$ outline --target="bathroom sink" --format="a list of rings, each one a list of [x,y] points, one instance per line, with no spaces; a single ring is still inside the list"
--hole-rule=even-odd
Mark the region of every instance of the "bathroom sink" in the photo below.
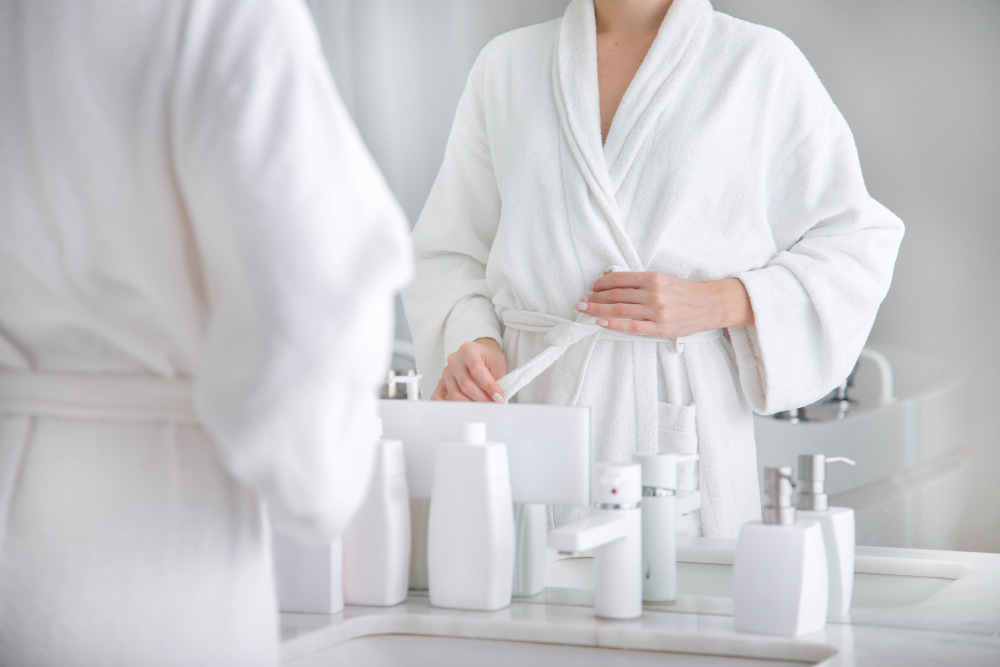
[[[804,408],[805,420],[796,423],[767,416],[755,416],[758,467],[795,466],[799,454],[822,454],[852,458],[857,466],[829,466],[826,481],[831,505],[854,508],[858,545],[947,550],[957,549],[957,530],[965,508],[971,467],[968,446],[972,402],[968,372],[940,361],[893,345],[871,344],[859,363],[849,395],[853,401],[849,410],[840,414],[825,400]],[[879,357],[890,370],[892,400],[884,400],[882,365],[871,359]]]
[[[966,564],[932,560],[912,561],[904,559],[860,556],[856,559],[854,589],[851,609],[913,606],[927,599],[967,573],[969,569]],[[732,550],[716,549],[700,551],[693,549],[680,549],[678,565],[678,601],[668,606],[679,611],[687,611],[694,606],[697,610],[725,614],[732,614]],[[546,583],[547,587],[593,590],[593,558],[577,557],[552,561],[546,567]],[[700,555],[710,563],[695,560]],[[727,598],[709,601],[700,598]],[[660,605],[646,605],[652,609]]]
[[[494,612],[470,612],[431,607],[427,598],[414,594],[401,606],[386,608],[347,606],[341,615],[282,614],[282,664],[298,667],[322,667],[342,665],[429,667],[443,665],[474,665],[478,667],[545,667],[563,665],[572,667],[670,665],[674,667],[749,667],[803,665],[827,665],[839,653],[836,636],[820,633],[806,638],[756,637],[751,639],[734,633],[732,619],[719,616],[699,617],[692,614],[645,614],[640,621],[611,621],[596,619],[592,606],[514,602],[510,607]]]
[[[669,665],[673,667],[764,667],[770,665],[777,667],[821,664],[814,660],[774,660],[725,656],[687,654],[665,651],[633,650],[514,641],[409,635],[380,635],[352,639],[309,659],[289,663],[298,667],[321,667],[341,665],[436,667],[443,665],[474,665],[478,667],[545,667],[561,665],[576,667],[636,667]]]

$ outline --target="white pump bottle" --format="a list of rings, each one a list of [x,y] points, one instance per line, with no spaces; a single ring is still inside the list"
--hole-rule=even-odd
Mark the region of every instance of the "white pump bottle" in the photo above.
[[[788,636],[797,636],[821,630],[825,625],[828,601],[828,580],[826,556],[821,529],[815,521],[797,522],[791,499],[794,486],[791,467],[765,468],[765,503],[762,522],[750,521],[741,528],[733,568],[734,615],[736,631]]]
[[[855,517],[853,508],[830,507],[825,487],[826,463],[845,463],[854,467],[855,461],[842,457],[826,458],[823,454],[799,455],[799,486],[798,516],[800,520],[814,520],[819,524],[823,534],[829,571],[829,601],[828,614],[835,617],[844,617],[848,612],[851,604],[853,589],[855,549]]]

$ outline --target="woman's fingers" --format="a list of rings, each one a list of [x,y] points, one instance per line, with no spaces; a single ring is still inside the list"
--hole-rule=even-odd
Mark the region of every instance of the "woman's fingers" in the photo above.
[[[629,333],[650,335],[653,336],[661,336],[660,326],[657,323],[646,320],[609,320],[602,323],[598,322],[599,325],[607,329]]]
[[[630,303],[606,303],[580,302],[576,304],[577,310],[598,318],[615,319],[633,319],[637,320],[654,319],[655,315],[647,306]]]
[[[446,369],[443,375],[443,378],[446,384],[449,400],[454,401],[472,401],[473,399],[468,396],[460,389],[457,381],[453,373]]]
[[[667,276],[656,272],[615,272],[606,274],[594,282],[592,286],[592,292],[601,292],[614,289],[656,289]]]
[[[442,377],[437,384],[435,389],[432,394],[429,400],[447,400],[448,394],[446,384],[444,378]]]
[[[503,397],[502,390],[485,364],[470,366],[470,374],[477,384],[483,391],[485,396],[490,397],[486,400],[490,400],[500,403],[506,402]]]
[[[453,354],[449,355],[446,368],[432,398],[445,398],[455,401],[505,402],[502,391],[496,380],[506,372],[506,360],[497,342],[492,339],[481,339],[464,343]]]
[[[473,364],[475,368],[468,366],[447,369],[444,374],[449,396],[453,400],[468,400],[480,402],[490,402],[494,400],[490,395],[499,391],[499,387],[496,387],[488,394],[473,375],[473,371],[481,377],[484,372],[490,379],[490,384],[496,385],[484,364]]]
[[[587,301],[593,303],[623,303],[648,304],[650,294],[647,290],[634,288],[614,288],[606,290],[592,293],[587,296]]]

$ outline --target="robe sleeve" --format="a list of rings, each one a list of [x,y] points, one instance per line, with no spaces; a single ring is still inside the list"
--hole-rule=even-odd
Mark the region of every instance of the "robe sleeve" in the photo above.
[[[393,296],[412,272],[405,220],[337,96],[312,25],[301,2],[247,2],[235,0],[223,11],[213,11],[214,3],[192,3],[172,92],[170,138],[178,187],[185,202],[202,275],[206,303],[204,340],[194,384],[195,406],[228,472],[257,492],[277,525],[306,540],[323,540],[339,533],[363,498],[370,475],[375,432],[377,386],[384,377],[391,355]]]
[[[871,330],[878,308],[887,293],[903,231],[902,221],[867,193],[853,137],[846,122],[803,57],[795,48],[798,81],[780,87],[790,112],[774,135],[788,137],[768,171],[766,197],[769,223],[779,252],[763,267],[735,275],[746,286],[755,316],[755,326],[730,328],[742,389],[753,410],[764,415],[813,403],[842,382],[852,369]],[[789,103],[790,91],[801,91],[799,103]]]
[[[413,338],[417,367],[422,376],[421,393],[428,398],[440,379],[448,355],[465,342],[486,337],[493,338],[502,344],[502,333],[486,278],[486,264],[499,222],[501,205],[487,129],[483,92],[488,46],[474,66],[459,104],[446,148],[443,163],[412,235],[416,256],[416,278],[403,292],[403,303]]]

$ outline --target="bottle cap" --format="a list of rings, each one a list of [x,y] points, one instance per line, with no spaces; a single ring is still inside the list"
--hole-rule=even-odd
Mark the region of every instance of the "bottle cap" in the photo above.
[[[393,439],[381,439],[376,444],[376,460],[373,475],[375,477],[388,477],[405,475],[405,459],[403,445],[401,441]]]
[[[460,440],[465,443],[472,444],[486,444],[486,424],[483,422],[467,422],[461,424],[461,435]]]

